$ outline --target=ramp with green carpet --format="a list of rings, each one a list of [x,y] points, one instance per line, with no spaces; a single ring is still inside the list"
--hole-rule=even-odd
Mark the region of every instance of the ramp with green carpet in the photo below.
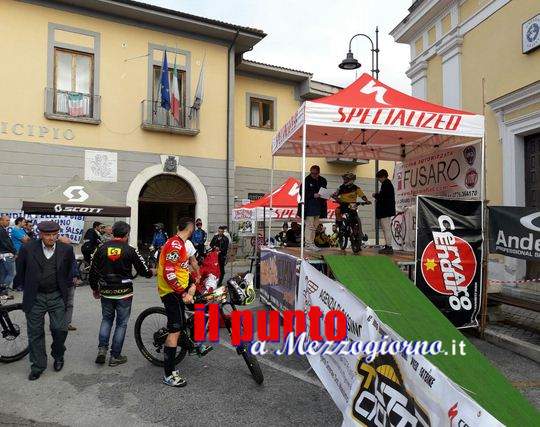
[[[453,340],[466,342],[465,356],[446,356],[442,354],[426,357],[446,375],[465,390],[471,397],[505,425],[526,426],[540,425],[540,414],[472,344],[438,310],[414,285],[399,269],[390,258],[382,256],[350,256],[330,255],[324,257],[327,264],[337,280],[345,286],[363,302],[372,308],[383,322],[390,327],[405,340],[424,340],[429,341],[442,340],[444,348],[449,348]]]

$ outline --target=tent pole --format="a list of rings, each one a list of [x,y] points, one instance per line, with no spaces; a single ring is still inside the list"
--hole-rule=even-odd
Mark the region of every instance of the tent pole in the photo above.
[[[270,204],[269,208],[270,214],[268,226],[268,239],[270,243],[271,235],[272,220],[273,214],[273,184],[274,178],[275,158],[273,154],[272,157],[271,173],[270,178]],[[269,242],[269,246],[273,246],[270,244]]]
[[[488,227],[487,214],[486,188],[485,153],[485,134],[482,138],[481,157],[481,174],[482,184],[481,189],[482,217],[481,221],[482,227],[482,279],[481,281],[482,285],[480,319],[480,334],[483,339],[485,330],[487,324],[487,318],[488,314],[487,310],[488,296],[488,252],[487,231]]]
[[[302,131],[302,169],[300,182],[301,182],[301,237],[300,256],[302,260],[304,257],[304,241],[305,233],[304,229],[305,223],[305,185],[306,163],[306,124],[304,120]]]

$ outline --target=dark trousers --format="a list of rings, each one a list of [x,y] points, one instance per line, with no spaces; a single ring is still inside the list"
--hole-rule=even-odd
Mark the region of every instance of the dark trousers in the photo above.
[[[220,273],[221,275],[219,281],[220,286],[222,282],[223,282],[225,274],[225,268],[227,256],[226,253],[223,255],[220,254],[218,257],[218,261],[220,269]]]
[[[108,348],[113,324],[116,317],[116,323],[112,341],[111,352],[110,351],[111,356],[116,358],[121,355],[122,348],[131,311],[132,302],[132,298],[118,299],[113,299],[101,297],[102,315],[102,320],[99,333],[99,339],[98,343],[99,347]]]
[[[26,313],[28,338],[29,342],[29,357],[31,364],[31,371],[40,373],[45,370],[47,366],[47,357],[45,345],[45,333],[44,328],[45,314],[49,315],[50,330],[52,338],[51,351],[51,356],[56,360],[62,360],[66,349],[64,344],[67,336],[67,326],[65,318],[65,305],[59,290],[51,293],[37,293],[35,302],[30,311]]]

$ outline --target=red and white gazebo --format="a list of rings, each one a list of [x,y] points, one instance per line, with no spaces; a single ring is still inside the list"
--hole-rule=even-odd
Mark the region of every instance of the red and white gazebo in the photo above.
[[[373,78],[369,74],[364,74],[348,87],[335,94],[312,101],[306,101],[277,133],[272,142],[272,156],[279,156],[302,157],[302,181],[306,174],[306,157],[331,158],[347,158],[401,161],[436,153],[440,149],[472,144],[482,140],[482,200],[485,200],[484,158],[485,154],[484,141],[484,116],[433,104],[402,93]],[[273,182],[274,161],[273,160],[271,178]],[[303,258],[303,235],[302,237],[301,254]],[[305,195],[301,194],[302,201]]]
[[[289,176],[284,183],[270,193],[265,195],[261,198],[239,207],[233,209],[232,214],[233,221],[248,221],[268,219],[280,220],[287,221],[297,219],[297,209],[300,198],[299,192],[300,188],[300,180]],[[335,218],[335,210],[338,205],[334,201],[329,201],[327,211],[328,219]],[[272,210],[270,203],[272,199]]]

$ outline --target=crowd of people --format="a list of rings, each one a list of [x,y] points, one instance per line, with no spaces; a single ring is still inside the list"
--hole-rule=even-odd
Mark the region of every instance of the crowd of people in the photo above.
[[[133,268],[140,276],[148,278],[157,276],[157,290],[166,310],[169,335],[165,343],[163,384],[178,387],[186,385],[185,379],[181,377],[174,365],[177,344],[200,356],[207,354],[213,347],[194,343],[184,329],[184,305],[192,303],[196,291],[202,292],[200,287],[201,278],[211,273],[217,287],[223,279],[231,238],[226,226],[220,226],[208,245],[208,251],[216,254],[214,267],[199,266],[199,255],[207,252],[207,234],[200,219],[180,218],[176,234],[169,238],[162,224],[156,224],[152,244],[159,253],[156,269],[150,268],[137,249],[128,244],[130,225],[120,220],[110,226],[95,221],[85,234],[81,250],[84,258],[90,263],[89,282],[93,295],[101,303],[101,320],[98,331],[96,364],[105,364],[109,352],[109,366],[116,366],[128,362],[122,350],[131,310],[133,293]],[[29,380],[36,381],[47,367],[44,326],[45,315],[48,315],[52,340],[51,349],[54,371],[62,371],[64,364],[65,343],[68,331],[77,329],[71,325],[75,286],[79,284],[79,274],[73,244],[60,234],[60,225],[53,221],[42,221],[37,226],[38,234],[26,228],[26,219],[18,217],[9,234],[10,218],[4,214],[0,219],[1,282],[23,293],[22,302],[27,321],[30,367]]]

